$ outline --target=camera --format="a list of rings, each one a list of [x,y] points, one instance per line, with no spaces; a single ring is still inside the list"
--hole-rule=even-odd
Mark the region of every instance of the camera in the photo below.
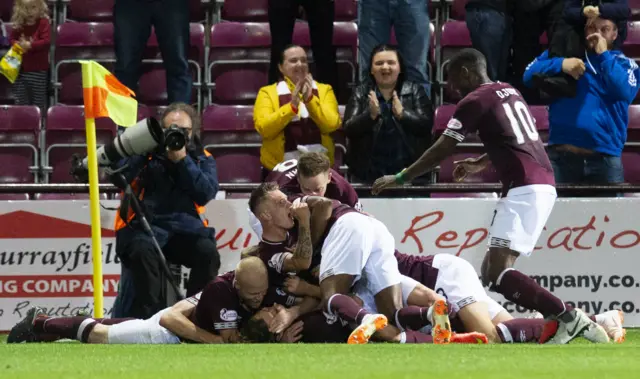
[[[177,151],[182,149],[186,145],[188,138],[188,133],[186,129],[181,128],[174,124],[173,123],[170,127],[164,130],[164,144],[166,148],[173,151]]]

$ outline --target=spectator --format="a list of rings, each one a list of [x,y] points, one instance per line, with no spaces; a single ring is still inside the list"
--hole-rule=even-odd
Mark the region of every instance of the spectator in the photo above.
[[[207,283],[218,274],[220,259],[216,245],[214,229],[208,227],[204,214],[206,204],[215,197],[218,187],[215,160],[202,147],[199,141],[200,120],[195,108],[183,103],[173,103],[164,111],[161,124],[166,128],[174,125],[182,129],[189,137],[187,145],[176,151],[161,148],[153,153],[125,158],[111,168],[120,170],[136,194],[125,193],[116,220],[116,251],[124,266],[132,276],[125,281],[132,282],[135,293],[132,300],[120,299],[121,304],[130,304],[130,308],[118,316],[146,319],[168,305],[162,291],[164,276],[161,269],[160,262],[150,236],[146,234],[134,212],[127,211],[129,202],[128,196],[138,196],[155,237],[168,262],[184,265],[192,269],[187,286],[187,296],[191,296],[201,291]],[[122,185],[121,181],[111,177],[115,185]]]
[[[590,0],[586,1],[576,0],[566,0],[563,19],[559,20],[554,35],[550,42],[549,51],[550,57],[567,57],[584,58],[584,32],[585,24],[591,22],[602,14],[602,17],[614,21],[618,28],[618,37],[614,43],[614,47],[617,51],[622,47],[622,43],[626,39],[627,29],[627,21],[630,15],[627,0]],[[577,87],[577,81],[567,74],[562,74],[550,77],[542,75],[535,78],[537,86],[551,97],[572,97],[576,95]]]
[[[577,80],[577,96],[573,98],[559,98],[550,105],[549,111],[550,133],[548,153],[554,169],[556,182],[561,183],[597,184],[620,183],[624,181],[622,164],[620,156],[627,137],[628,109],[638,90],[637,82],[639,71],[637,64],[623,55],[620,51],[612,50],[614,43],[618,36],[617,24],[610,20],[598,18],[587,26],[585,32],[588,51],[584,61],[578,58],[550,58],[547,50],[531,63],[524,75],[524,82],[530,86],[535,74],[556,75],[564,72]]]
[[[50,24],[47,5],[45,0],[15,0],[12,17],[13,28],[10,39],[11,45],[17,44],[24,50],[20,73],[13,87],[17,105],[36,105],[40,108],[42,116],[46,114],[48,93],[48,86],[50,35]]]
[[[429,147],[432,128],[432,104],[423,86],[405,79],[406,72],[401,55],[394,46],[381,45],[374,48],[369,59],[370,76],[368,80],[355,89],[346,109],[344,119],[344,127],[348,140],[347,162],[352,180],[367,183],[371,183],[380,176],[392,174],[400,171],[416,160]]]
[[[114,7],[114,34],[116,59],[115,68],[115,75],[122,83],[137,94],[138,90],[138,83],[141,73],[141,63],[143,54],[153,26],[159,45],[166,74],[167,95],[169,103],[180,102],[190,104],[192,92],[192,78],[188,64],[187,54],[190,44],[189,13],[189,1],[183,0],[116,0]]]
[[[269,75],[269,83],[274,83],[280,80],[279,64],[280,55],[284,48],[292,43],[292,38],[299,7],[303,7],[307,16],[314,61],[315,61],[316,73],[317,78],[320,82],[328,84],[337,89],[338,79],[336,57],[336,51],[333,44],[334,0],[269,0],[268,5],[269,22],[271,37],[271,61]]]
[[[510,57],[512,33],[511,15],[507,8],[508,3],[507,0],[469,0],[466,5],[466,23],[469,30],[472,42],[474,48],[480,51],[486,57],[489,76],[491,80],[508,82],[507,74]]]
[[[379,0],[359,0],[358,5],[358,62],[365,62],[370,58],[372,52],[376,46],[389,43],[392,25],[398,42],[400,55],[405,59],[406,67],[405,75],[409,81],[423,85],[428,96],[430,92],[430,85],[427,73],[427,65],[430,37],[430,23],[428,9],[428,2],[423,0],[405,0],[401,1]],[[360,80],[364,81],[370,76],[365,65],[361,65]]]
[[[281,53],[278,67],[281,74],[280,82],[260,88],[254,107],[254,120],[256,129],[263,139],[261,150],[261,160],[264,170],[264,177],[281,161],[297,158],[301,152],[313,151],[327,153],[333,165],[334,153],[334,144],[330,134],[338,129],[341,124],[336,97],[331,86],[316,82],[309,73],[306,51],[298,45],[289,45]]]

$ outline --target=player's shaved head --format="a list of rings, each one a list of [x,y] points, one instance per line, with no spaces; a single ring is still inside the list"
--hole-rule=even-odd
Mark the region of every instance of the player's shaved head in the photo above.
[[[268,289],[268,275],[267,268],[260,258],[256,257],[248,257],[239,261],[235,271],[235,286],[241,299],[246,306],[252,309],[257,309],[261,304]]]

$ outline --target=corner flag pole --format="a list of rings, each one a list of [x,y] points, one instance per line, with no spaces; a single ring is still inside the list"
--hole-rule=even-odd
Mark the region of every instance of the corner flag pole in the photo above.
[[[85,120],[88,155],[89,190],[90,194],[90,208],[91,222],[92,244],[93,276],[94,302],[94,318],[104,318],[103,295],[103,275],[102,271],[101,230],[99,200],[99,185],[97,157],[96,127],[94,118],[86,118]]]

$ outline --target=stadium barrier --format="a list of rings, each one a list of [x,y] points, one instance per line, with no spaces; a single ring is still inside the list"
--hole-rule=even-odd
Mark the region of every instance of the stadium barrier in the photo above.
[[[625,327],[640,326],[640,278],[637,268],[640,264],[640,236],[638,224],[630,221],[630,212],[638,207],[639,200],[632,198],[571,198],[558,200],[532,257],[519,259],[516,267],[530,275],[562,298],[591,313],[597,313],[618,307],[625,312]],[[43,307],[52,315],[62,316],[93,308],[91,269],[89,200],[43,200],[39,201],[0,201],[0,331],[9,330],[33,304]],[[478,271],[486,248],[487,233],[496,199],[375,199],[362,199],[364,209],[385,223],[394,236],[399,251],[414,254],[450,253],[469,260]],[[248,223],[246,199],[213,200],[208,206],[206,215],[215,229],[222,260],[221,272],[231,270],[238,261],[241,250],[258,242]],[[114,211],[101,209],[103,263],[105,298],[105,314],[109,317],[116,292],[121,266],[115,252]],[[493,294],[509,311],[527,316],[532,314]],[[100,201],[104,207],[117,207],[118,200]],[[46,192],[41,185],[33,192]]]

